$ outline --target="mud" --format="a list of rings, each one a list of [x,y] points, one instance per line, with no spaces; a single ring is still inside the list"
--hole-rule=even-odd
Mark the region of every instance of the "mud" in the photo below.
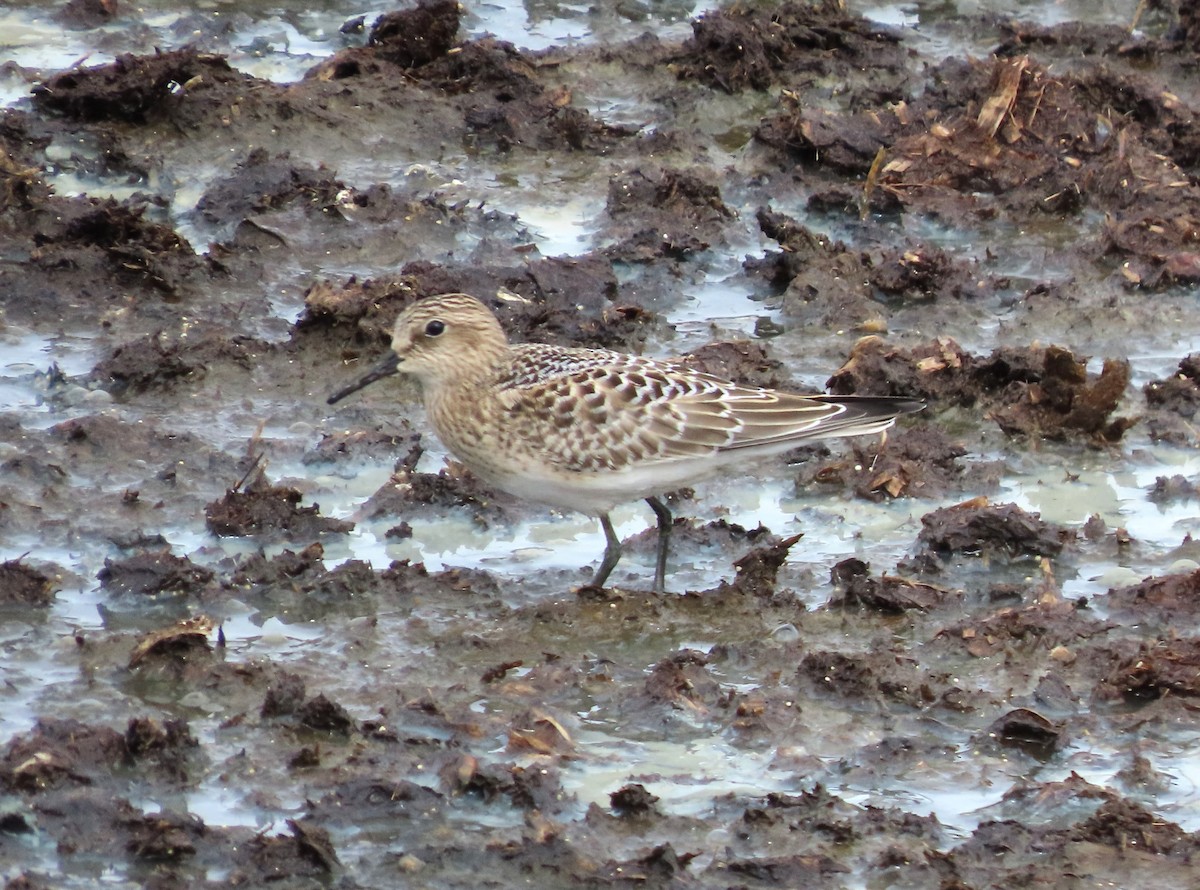
[[[54,580],[43,572],[18,560],[10,560],[0,565],[0,586],[6,603],[38,605],[47,605],[53,601],[55,592]]]
[[[8,704],[0,747],[0,859],[7,888],[85,887],[98,878],[147,887],[585,886],[769,887],[1189,886],[1199,850],[1194,727],[1200,672],[1197,470],[1200,100],[1193,9],[1146,9],[1140,26],[929,16],[928,29],[951,47],[987,41],[988,52],[937,54],[916,30],[878,25],[834,0],[704,12],[686,37],[591,38],[536,52],[467,31],[469,8],[437,0],[343,27],[344,45],[286,84],[236,70],[209,16],[182,23],[195,45],[23,75],[38,85],[0,117],[0,338],[46,347],[5,365],[0,437],[0,596]],[[398,380],[327,410],[325,396],[384,355],[395,315],[415,299],[451,290],[485,297],[514,339],[674,355],[700,369],[758,385],[923,397],[929,406],[880,439],[822,443],[667,499],[675,516],[669,595],[649,592],[654,530],[631,534],[610,589],[588,588],[590,549],[549,565],[571,520],[489,490],[440,451],[409,384]],[[73,0],[54,13],[68,29],[153,33],[140,8]],[[577,250],[546,248],[582,216]]]
[[[205,509],[205,523],[209,531],[218,537],[254,535],[264,537],[275,531],[307,538],[327,532],[342,533],[350,531],[354,525],[350,522],[319,516],[319,504],[300,506],[303,494],[295,488],[270,484],[262,472],[255,472],[253,478],[247,485],[228,490],[222,498],[207,505]]]

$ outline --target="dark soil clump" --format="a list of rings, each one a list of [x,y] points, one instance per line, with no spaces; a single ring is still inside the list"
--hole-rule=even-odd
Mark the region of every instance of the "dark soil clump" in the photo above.
[[[54,579],[35,568],[24,563],[20,560],[8,560],[0,564],[0,603],[16,603],[46,606],[53,602],[55,595],[55,583]]]
[[[102,587],[114,594],[154,595],[163,593],[180,594],[195,594],[202,590],[212,581],[214,574],[212,570],[196,565],[186,557],[179,557],[165,551],[141,553],[117,562],[106,560],[105,566],[98,575]]]
[[[147,56],[123,55],[110,65],[66,71],[52,77],[34,91],[34,102],[47,109],[86,121],[117,120],[141,124],[153,119],[167,117],[178,104],[185,102],[193,91],[203,92],[214,84],[245,83],[245,77],[233,71],[222,56],[183,50]]]
[[[765,90],[780,82],[797,83],[843,73],[850,67],[869,66],[883,81],[889,73],[894,79],[901,76],[904,55],[896,35],[847,13],[844,7],[833,0],[820,0],[816,2],[790,2],[771,12],[746,9],[708,12],[693,23],[693,38],[686,43],[677,67],[681,77],[692,77],[720,90],[736,92],[746,89]]]
[[[1100,375],[1093,377],[1086,370],[1086,360],[1060,347],[1023,349],[1000,348],[986,358],[970,355],[952,340],[933,341],[910,350],[889,347],[877,336],[859,340],[846,364],[827,382],[832,392],[870,392],[879,394],[918,393],[931,401],[981,407],[1007,433],[1070,440],[1082,435],[1098,442],[1117,442],[1135,421],[1130,418],[1112,417],[1127,388],[1130,375],[1129,363],[1121,360],[1106,361]]]
[[[271,485],[260,472],[250,483],[243,488],[229,490],[221,499],[208,505],[205,510],[206,525],[211,533],[220,536],[242,536],[282,532],[298,536],[309,536],[324,533],[345,533],[353,528],[352,522],[319,516],[319,505],[300,507],[302,493],[295,488]]]
[[[377,19],[370,31],[368,45],[374,47],[380,57],[404,68],[413,68],[428,64],[443,56],[454,46],[459,26],[460,8],[454,0],[426,0],[413,9],[387,13]]]
[[[1072,531],[1042,521],[1037,514],[1029,514],[1013,504],[990,505],[984,498],[935,511],[922,517],[922,530],[917,540],[932,551],[945,554],[963,552],[1016,556],[1027,555],[1056,557],[1075,536]]]

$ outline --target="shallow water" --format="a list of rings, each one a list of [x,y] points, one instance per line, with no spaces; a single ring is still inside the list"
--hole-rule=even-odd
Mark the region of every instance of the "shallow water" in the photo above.
[[[341,367],[308,381],[308,404],[254,376],[238,391],[226,380],[197,386],[189,406],[117,400],[84,384],[51,394],[46,375],[53,364],[68,378],[82,378],[110,348],[84,326],[63,318],[62,331],[50,334],[0,327],[0,405],[23,429],[38,430],[99,412],[197,437],[233,460],[257,437],[268,442],[270,476],[298,485],[324,516],[358,519],[354,533],[324,543],[328,568],[354,558],[381,570],[395,560],[488,570],[502,582],[502,603],[516,610],[552,598],[525,577],[552,570],[578,584],[604,547],[603,535],[590,518],[537,511],[517,524],[481,527],[463,512],[414,519],[411,539],[385,539],[392,518],[360,521],[356,510],[390,478],[390,458],[328,468],[302,463],[303,454],[342,422],[322,397],[350,372]],[[794,750],[755,749],[684,717],[648,738],[629,733],[617,708],[581,697],[572,733],[578,756],[561,771],[577,819],[622,784],[640,780],[671,814],[703,820],[731,798],[759,798],[770,792],[798,793],[820,783],[849,803],[933,814],[948,830],[947,847],[970,835],[981,821],[1005,816],[1005,792],[1031,778],[1024,763],[962,745],[943,762],[889,775],[861,770],[847,756],[884,736],[879,722],[805,703],[806,740]],[[0,743],[28,731],[44,713],[119,724],[150,702],[184,715],[212,761],[235,760],[243,740],[223,727],[229,706],[213,697],[142,694],[104,680],[95,692],[75,659],[76,637],[162,623],[127,606],[114,612],[95,580],[106,559],[119,556],[98,518],[71,529],[5,531],[0,558],[51,562],[71,571],[43,622],[0,622],[6,685],[0,692]],[[1011,502],[1076,530],[1092,515],[1127,531],[1140,545],[1114,557],[1094,553],[1072,559],[1060,584],[1063,596],[1096,598],[1112,587],[1166,572],[1186,538],[1200,536],[1194,501],[1158,506],[1146,498],[1157,476],[1200,477],[1196,451],[1152,443],[1135,427],[1121,448],[1101,451],[1047,445],[1032,452],[1010,448],[996,432],[993,451],[969,457],[1007,462],[994,502]],[[121,53],[176,48],[196,41],[247,73],[286,84],[348,43],[337,28],[352,15],[381,13],[341,3],[268,6],[214,3],[190,8],[159,1],[138,10],[136,28],[121,22],[91,31],[69,31],[33,4],[0,10],[0,40],[9,59],[35,77],[79,63],[103,63]],[[324,160],[357,188],[376,182],[423,187],[453,200],[486,201],[545,256],[576,255],[604,245],[600,227],[608,172],[585,157],[553,168],[523,159],[409,158],[403,145],[322,159],[322,146],[292,146],[294,158]],[[792,471],[772,465],[755,476],[704,485],[679,513],[803,536],[782,576],[799,604],[817,611],[828,597],[828,567],[851,555],[884,569],[909,555],[922,515],[944,503],[906,500],[878,504],[795,490]],[[330,697],[358,703],[360,720],[372,716],[370,688],[398,686],[407,679],[404,663],[434,647],[395,613],[368,627],[352,615],[271,614],[234,598],[221,616],[229,659],[264,659],[324,677]],[[753,218],[770,185],[723,196],[740,213],[729,242],[705,255],[660,298],[674,338],[647,344],[652,355],[686,351],[718,337],[752,337],[764,322],[786,327],[787,320],[740,264],[768,247]],[[1022,315],[1001,307],[981,307],[936,332],[905,327],[893,333],[909,343],[934,333],[955,336],[969,352],[986,352],[1000,342],[1067,341],[1078,351],[1130,358],[1134,387],[1172,372],[1181,357],[1200,348],[1194,287],[1159,295],[1172,324],[1142,319],[1125,329],[1059,315],[1031,334]],[[467,35],[490,33],[531,50],[630,40],[650,29],[663,41],[683,38],[706,4],[635,5],[636,16],[584,4],[472,4],[465,21]],[[957,4],[952,16],[939,4],[866,4],[856,10],[911,32],[921,52],[933,58],[985,50],[948,26],[957,15],[1003,14],[1050,23],[1080,19],[1127,22],[1126,4]],[[91,147],[54,146],[59,172],[49,180],[59,193],[127,197],[137,190],[154,190],[171,200],[164,217],[199,250],[231,233],[196,218],[195,203],[226,164],[199,160],[175,181],[125,182],[86,174],[80,163]],[[251,324],[266,339],[286,341],[311,279],[389,274],[406,258],[339,249],[266,270],[271,309]],[[306,789],[279,783],[271,796],[245,793],[213,771],[176,801],[132,800],[145,811],[166,804],[197,814],[207,824],[265,827],[303,810]],[[989,230],[987,272],[1010,277],[1014,295],[1032,281],[1058,280],[1045,260],[1097,222],[1087,216],[1064,225]],[[1143,753],[1172,783],[1147,804],[1188,831],[1200,831],[1200,769],[1191,734],[1183,730]],[[190,491],[192,501],[154,524],[176,552],[211,567],[258,546],[206,533],[201,505],[235,481],[214,475]],[[858,335],[850,330],[771,340],[798,384],[819,388]],[[1035,780],[1063,781],[1073,773],[1107,787],[1127,756],[1123,739],[1075,738]],[[676,647],[707,651],[723,641],[664,626],[622,642],[626,658],[650,668]],[[725,552],[682,551],[670,586],[677,591],[710,589],[732,575]],[[610,122],[646,121],[651,115],[637,80],[622,80],[582,102]],[[708,160],[712,167],[743,161],[751,154],[737,134],[764,112],[752,107],[739,120],[706,117],[710,132],[727,134]],[[67,467],[77,485],[113,494],[144,482],[145,467],[123,466],[96,472]],[[981,234],[910,222],[902,232],[965,255],[978,255]],[[474,829],[520,825],[518,810],[458,809],[453,816]],[[644,585],[653,557],[644,550],[625,557],[613,581]],[[649,526],[649,512],[635,504],[613,512],[618,533],[624,538]],[[0,102],[23,107],[28,85],[11,71],[0,77]],[[25,866],[54,873],[55,852],[32,845]],[[719,679],[732,690],[753,691],[760,678],[731,669]],[[452,603],[416,610],[432,626],[456,619]],[[777,208],[802,217],[805,196],[790,187]],[[963,682],[987,686],[983,667],[966,660],[947,669],[981,672]],[[483,238],[465,231],[454,247],[468,257]],[[387,392],[365,402],[387,423]],[[896,733],[922,734],[921,717],[910,715]],[[436,472],[443,457],[434,449],[419,469]],[[375,641],[368,657],[352,652],[360,637]],[[1008,572],[1037,578],[1033,560]],[[343,854],[366,841],[347,833]],[[205,31],[223,17],[230,29]]]

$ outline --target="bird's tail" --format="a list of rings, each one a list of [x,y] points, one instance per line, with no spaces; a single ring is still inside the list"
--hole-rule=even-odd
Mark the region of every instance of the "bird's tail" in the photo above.
[[[856,395],[810,395],[811,400],[842,406],[846,409],[843,413],[830,419],[821,425],[820,438],[853,436],[881,432],[891,427],[898,417],[923,410],[927,406],[923,400],[908,397]]]

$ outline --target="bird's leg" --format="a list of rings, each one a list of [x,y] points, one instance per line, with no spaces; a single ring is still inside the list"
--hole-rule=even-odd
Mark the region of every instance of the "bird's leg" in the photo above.
[[[665,593],[665,577],[670,533],[673,523],[673,517],[668,508],[656,497],[650,497],[645,500],[656,515],[658,524],[658,539],[656,559],[655,586],[655,593]]]
[[[591,586],[598,587],[603,587],[609,575],[617,564],[621,556],[621,544],[615,533],[610,517],[606,513],[599,516],[599,520],[606,537],[606,548],[601,562],[591,582]]]

